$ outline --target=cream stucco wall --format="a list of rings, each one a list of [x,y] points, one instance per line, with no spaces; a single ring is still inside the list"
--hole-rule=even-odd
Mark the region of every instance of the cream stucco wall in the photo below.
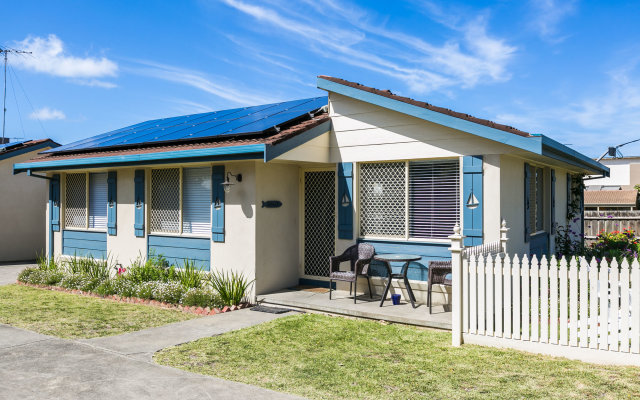
[[[36,156],[37,153],[47,149],[40,149],[8,158],[0,161],[0,262],[27,260],[33,260],[39,255],[45,254],[46,232],[46,205],[48,201],[48,180],[30,177],[25,174],[13,175],[13,164],[26,161]]]

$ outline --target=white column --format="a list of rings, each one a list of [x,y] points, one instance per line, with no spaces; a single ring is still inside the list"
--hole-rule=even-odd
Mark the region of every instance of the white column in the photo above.
[[[463,266],[462,262],[463,242],[464,236],[460,235],[461,230],[459,224],[456,224],[454,228],[454,234],[449,237],[451,244],[450,248],[452,259],[452,346],[460,346],[462,343],[462,327],[463,323],[462,314],[462,308],[463,304],[462,299],[462,276]]]

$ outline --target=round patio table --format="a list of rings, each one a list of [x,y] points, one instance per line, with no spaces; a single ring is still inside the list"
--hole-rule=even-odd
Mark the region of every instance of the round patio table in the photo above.
[[[386,267],[388,275],[388,280],[379,306],[382,307],[390,288],[392,279],[401,279],[404,281],[412,307],[415,308],[415,302],[416,300],[407,277],[408,266],[410,262],[420,260],[422,257],[418,255],[404,254],[382,254],[374,256],[374,259],[382,262]],[[390,262],[404,262],[400,273],[393,274]]]

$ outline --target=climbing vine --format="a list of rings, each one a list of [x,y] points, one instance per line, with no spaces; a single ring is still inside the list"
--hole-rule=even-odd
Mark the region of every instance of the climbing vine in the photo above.
[[[583,179],[585,175],[572,175],[571,179],[569,195],[570,197],[567,202],[566,226],[558,225],[556,228],[555,240],[556,244],[556,253],[559,255],[580,255],[584,253],[584,247],[583,238],[579,232],[573,229],[572,225],[580,221],[582,223],[580,216],[582,212],[582,199],[585,187]]]

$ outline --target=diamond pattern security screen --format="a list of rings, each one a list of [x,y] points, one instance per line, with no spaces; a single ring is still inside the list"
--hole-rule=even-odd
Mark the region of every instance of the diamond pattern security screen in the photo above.
[[[73,173],[66,175],[65,206],[65,227],[72,228],[86,228],[87,220],[86,184],[86,173]]]
[[[309,171],[304,173],[304,274],[307,275],[328,277],[329,273],[329,256],[334,255],[335,247],[335,171]]]
[[[360,200],[360,236],[375,236],[404,238],[406,234],[405,230],[406,212],[406,162],[392,162],[390,163],[366,163],[360,164],[359,188]]]
[[[155,169],[151,171],[151,192],[150,229],[154,232],[179,233],[180,215],[179,216],[180,198],[180,169],[176,168],[170,169]]]
[[[422,161],[409,163],[409,238],[434,238],[445,239],[450,235],[455,225],[460,219],[460,173],[458,160],[449,160],[445,161]]]

